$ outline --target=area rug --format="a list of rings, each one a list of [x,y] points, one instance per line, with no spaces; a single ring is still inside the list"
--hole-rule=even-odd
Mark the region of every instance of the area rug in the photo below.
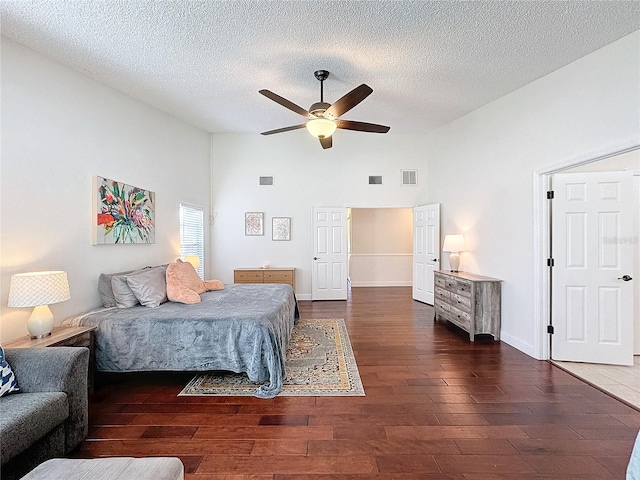
[[[365,395],[346,327],[343,319],[301,319],[294,327],[286,355],[286,375],[283,389],[277,396],[361,396]],[[231,372],[207,372],[195,376],[178,395],[185,396],[253,396],[258,384],[250,381],[246,374],[238,374]]]

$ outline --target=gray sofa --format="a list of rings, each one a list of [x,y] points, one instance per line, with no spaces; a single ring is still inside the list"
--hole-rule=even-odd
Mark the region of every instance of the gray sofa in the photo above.
[[[5,349],[6,358],[16,376],[21,391],[0,398],[0,448],[1,462],[0,473],[2,480],[19,478],[45,460],[65,455],[81,443],[88,433],[88,403],[87,382],[89,349],[80,347],[48,347],[35,348]]]

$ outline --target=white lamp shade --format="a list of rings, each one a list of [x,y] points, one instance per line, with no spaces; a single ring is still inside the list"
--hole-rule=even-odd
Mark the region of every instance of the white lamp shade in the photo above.
[[[8,306],[17,308],[22,307],[30,307],[53,304],[68,300],[70,299],[70,291],[66,272],[62,271],[46,271],[44,272],[35,272],[15,274],[11,277],[8,302]]]
[[[463,235],[461,234],[450,234],[445,236],[444,244],[443,245],[442,250],[446,252],[459,252],[466,251],[466,248]]]
[[[307,130],[315,137],[320,138],[326,138],[331,136],[335,131],[337,127],[335,122],[324,118],[317,118],[307,121],[306,126]]]
[[[189,263],[197,270],[200,266],[200,260],[198,255],[185,255],[183,261]]]

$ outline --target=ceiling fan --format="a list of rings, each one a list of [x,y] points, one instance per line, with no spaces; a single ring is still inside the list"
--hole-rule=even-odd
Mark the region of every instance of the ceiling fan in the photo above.
[[[262,135],[268,135],[306,128],[311,134],[319,139],[324,150],[332,147],[332,136],[336,129],[342,129],[375,133],[387,133],[391,127],[370,123],[337,119],[342,115],[357,105],[374,91],[364,83],[348,93],[332,104],[323,101],[323,82],[329,77],[329,72],[325,70],[319,70],[313,73],[320,82],[320,102],[313,103],[308,111],[284,98],[266,89],[260,90],[259,93],[296,113],[308,119],[306,123],[263,132]]]

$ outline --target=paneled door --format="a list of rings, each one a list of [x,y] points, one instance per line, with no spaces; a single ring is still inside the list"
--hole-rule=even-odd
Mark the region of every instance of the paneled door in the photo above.
[[[312,300],[346,300],[348,293],[348,284],[347,213],[346,207],[312,207],[312,214],[313,255],[312,266]]]
[[[413,282],[412,291],[414,300],[433,305],[434,301],[434,271],[440,269],[440,204],[431,204],[413,208]]]
[[[557,360],[628,365],[633,364],[633,282],[633,250],[634,202],[631,172],[599,172],[592,173],[558,174],[553,176],[554,198],[552,202],[552,254],[555,264],[552,270],[552,320],[554,327],[552,338],[552,359]]]

